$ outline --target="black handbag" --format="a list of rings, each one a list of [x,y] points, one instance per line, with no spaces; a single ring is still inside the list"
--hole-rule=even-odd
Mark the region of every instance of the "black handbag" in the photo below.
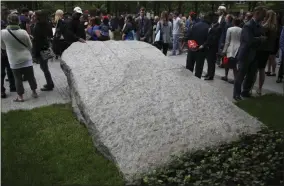
[[[53,51],[49,46],[48,48],[41,51],[40,50],[40,55],[42,59],[43,61],[44,59],[44,61],[55,57],[55,55]]]

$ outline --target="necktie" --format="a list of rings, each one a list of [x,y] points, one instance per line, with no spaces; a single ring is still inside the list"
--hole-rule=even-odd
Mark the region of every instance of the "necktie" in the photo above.
[[[144,36],[144,17],[142,17],[141,22],[141,36]]]

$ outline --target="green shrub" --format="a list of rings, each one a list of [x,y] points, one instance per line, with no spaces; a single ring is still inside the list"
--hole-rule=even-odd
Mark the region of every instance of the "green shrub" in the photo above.
[[[227,185],[234,186],[243,185],[247,186],[260,185],[284,185],[283,179],[284,171],[284,133],[265,129],[255,135],[245,136],[241,137],[239,141],[224,145],[223,145],[218,148],[199,151],[191,154],[186,154],[179,157],[175,157],[171,163],[166,167],[153,171],[142,180],[142,185],[155,186],[203,186],[229,186]]]

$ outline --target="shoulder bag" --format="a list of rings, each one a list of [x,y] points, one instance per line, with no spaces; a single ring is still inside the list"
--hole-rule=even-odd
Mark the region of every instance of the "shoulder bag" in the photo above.
[[[29,47],[25,44],[12,33],[10,29],[7,29],[10,34],[21,44],[27,48]]]

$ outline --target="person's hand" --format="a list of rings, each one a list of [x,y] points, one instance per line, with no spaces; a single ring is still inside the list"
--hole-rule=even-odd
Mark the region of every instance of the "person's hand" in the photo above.
[[[141,37],[140,40],[140,41],[144,41],[145,39],[145,37]]]
[[[199,50],[204,48],[204,46],[202,45],[198,47]]]
[[[79,42],[83,43],[87,43],[86,42],[84,39],[80,38],[79,37]]]

